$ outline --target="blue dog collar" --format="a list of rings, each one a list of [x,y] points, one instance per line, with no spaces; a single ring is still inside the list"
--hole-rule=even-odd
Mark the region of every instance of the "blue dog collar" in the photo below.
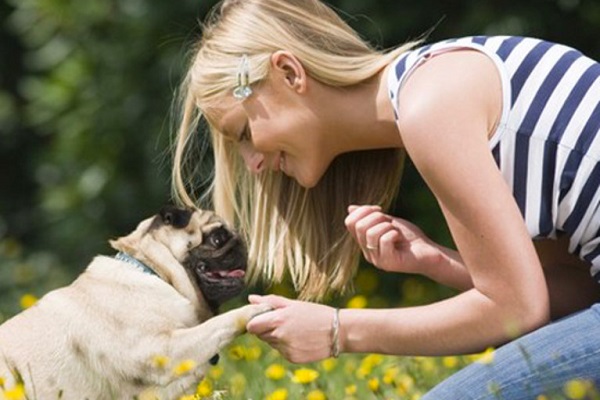
[[[113,257],[117,260],[126,262],[137,267],[138,269],[147,274],[159,277],[157,273],[148,266],[137,259],[123,252],[119,252]]]

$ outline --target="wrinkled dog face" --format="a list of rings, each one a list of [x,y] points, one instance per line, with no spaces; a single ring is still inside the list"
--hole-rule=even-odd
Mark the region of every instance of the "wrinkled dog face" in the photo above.
[[[184,267],[195,277],[200,289],[211,306],[215,304],[218,305],[236,296],[243,290],[247,256],[245,246],[239,237],[223,227],[217,227],[209,232],[202,244],[192,249],[188,257],[183,263]]]
[[[170,225],[174,231],[181,231],[171,233],[170,242],[171,249],[175,254],[180,252],[178,258],[190,277],[196,284],[211,308],[216,308],[224,302],[240,294],[244,287],[244,281],[247,264],[247,253],[245,244],[238,234],[227,227],[223,220],[210,211],[178,208],[169,206],[162,209],[153,222],[150,229],[156,228],[160,225]]]

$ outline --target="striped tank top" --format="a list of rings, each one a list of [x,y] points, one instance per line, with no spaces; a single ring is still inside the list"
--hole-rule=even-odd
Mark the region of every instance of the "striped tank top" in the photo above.
[[[409,74],[429,57],[442,52],[462,48],[475,49],[487,55],[496,65],[502,82],[503,104],[501,119],[489,142],[490,149],[503,176],[511,189],[532,238],[553,238],[562,233],[569,235],[569,251],[592,264],[591,273],[595,280],[600,281],[600,64],[570,47],[537,39],[511,36],[486,37],[478,36],[443,41],[412,50],[399,56],[390,69],[387,77],[389,92],[396,116],[402,111],[398,109],[397,95]]]

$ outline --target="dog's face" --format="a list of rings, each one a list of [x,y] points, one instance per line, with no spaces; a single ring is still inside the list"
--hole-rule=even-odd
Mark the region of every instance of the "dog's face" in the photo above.
[[[244,287],[247,258],[246,246],[238,234],[227,226],[224,221],[211,211],[167,206],[154,217],[142,222],[133,234],[110,243],[117,249],[137,258],[151,266],[161,277],[177,288],[178,273],[170,267],[174,258],[183,268],[195,288],[207,303],[213,311],[222,303],[240,294]]]

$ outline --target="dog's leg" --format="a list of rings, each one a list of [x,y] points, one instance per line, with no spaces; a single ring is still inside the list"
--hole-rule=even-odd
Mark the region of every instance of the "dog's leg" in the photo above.
[[[243,333],[249,320],[255,316],[271,310],[270,306],[262,304],[263,305],[247,305],[214,317],[195,327],[174,331],[168,339],[163,354],[158,353],[154,356],[167,356],[171,367],[187,363],[192,369],[184,374],[187,376],[180,376],[171,368],[161,368],[154,365],[151,369],[151,373],[145,377],[152,380],[170,396],[180,394],[196,383],[206,372],[208,361],[238,336]]]

